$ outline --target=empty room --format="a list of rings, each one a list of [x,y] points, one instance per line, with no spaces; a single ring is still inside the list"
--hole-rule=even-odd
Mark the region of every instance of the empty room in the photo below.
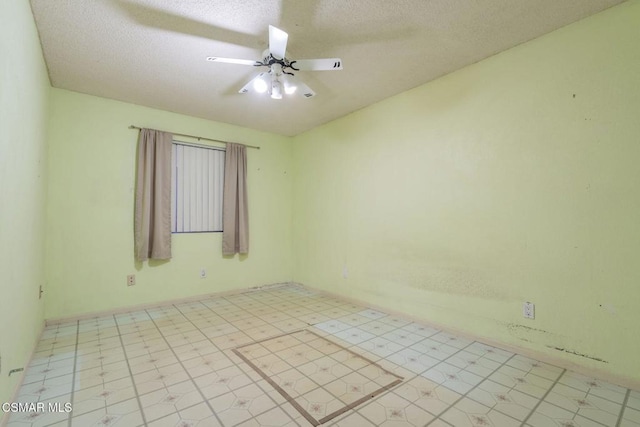
[[[404,1],[276,0],[208,1],[130,0],[14,0],[0,2],[0,427],[432,426],[640,427],[640,102],[640,0],[408,0]]]

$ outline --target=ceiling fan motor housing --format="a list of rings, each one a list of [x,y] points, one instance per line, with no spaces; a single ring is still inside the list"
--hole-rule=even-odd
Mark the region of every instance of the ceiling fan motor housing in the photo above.
[[[282,30],[270,25],[269,30],[269,47],[262,54],[262,62],[243,59],[225,58],[210,56],[206,60],[217,62],[222,62],[260,67],[264,66],[269,68],[269,72],[262,72],[239,90],[239,94],[254,91],[261,93],[268,91],[273,99],[281,99],[283,92],[289,95],[298,92],[308,98],[315,96],[315,92],[295,77],[294,71],[304,70],[308,71],[331,70],[342,70],[342,61],[338,58],[310,59],[289,61],[286,57],[286,49],[288,34]],[[270,82],[265,78],[270,75]]]

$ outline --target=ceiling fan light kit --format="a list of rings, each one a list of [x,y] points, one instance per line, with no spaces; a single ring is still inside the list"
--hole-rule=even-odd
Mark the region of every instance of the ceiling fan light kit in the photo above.
[[[262,61],[242,59],[214,57],[207,57],[208,61],[260,67],[268,67],[269,71],[260,73],[238,91],[242,94],[251,92],[262,93],[268,92],[272,99],[282,99],[283,94],[292,95],[298,93],[307,98],[314,97],[316,93],[295,76],[294,72],[302,71],[342,70],[342,62],[340,58],[333,58],[298,60],[289,61],[286,57],[286,48],[289,34],[282,30],[270,25],[269,30],[269,48],[264,51]]]

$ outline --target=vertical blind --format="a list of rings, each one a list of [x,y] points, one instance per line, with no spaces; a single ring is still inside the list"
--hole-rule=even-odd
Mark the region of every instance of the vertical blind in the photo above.
[[[187,145],[174,141],[173,145],[172,168],[172,233],[179,233],[222,231],[222,210],[225,152],[223,148]]]

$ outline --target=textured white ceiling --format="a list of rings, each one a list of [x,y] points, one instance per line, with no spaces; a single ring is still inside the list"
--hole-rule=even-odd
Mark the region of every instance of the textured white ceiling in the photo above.
[[[624,0],[185,0],[31,0],[33,10],[52,84],[56,87],[285,135],[294,135],[426,82],[617,4]],[[237,94],[238,90],[259,71],[254,67],[206,62],[207,56],[259,59],[267,45],[269,24],[289,32],[288,59],[341,57],[344,69],[340,71],[298,72],[299,76],[318,94],[315,98],[288,97],[273,101],[265,94]]]

